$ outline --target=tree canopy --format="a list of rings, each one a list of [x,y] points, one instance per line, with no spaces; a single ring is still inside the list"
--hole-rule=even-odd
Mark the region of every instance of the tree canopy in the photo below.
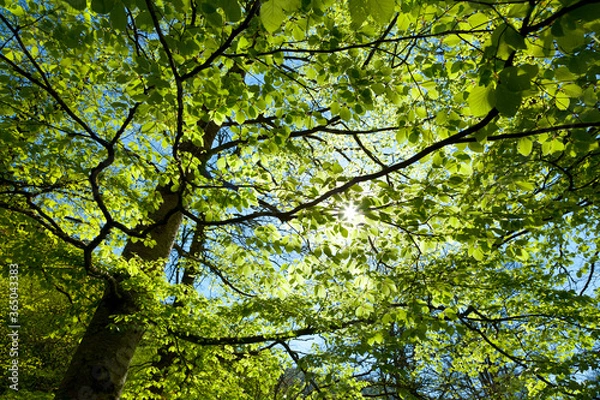
[[[330,0],[116,0],[0,1],[0,253],[5,264],[19,264],[20,316],[20,394],[55,399],[354,399],[593,398],[600,390],[598,273],[600,196],[600,0],[351,0],[343,3]],[[5,383],[10,362],[6,345],[1,350]],[[8,293],[8,272],[2,271],[2,293]],[[19,396],[7,386],[0,395]]]

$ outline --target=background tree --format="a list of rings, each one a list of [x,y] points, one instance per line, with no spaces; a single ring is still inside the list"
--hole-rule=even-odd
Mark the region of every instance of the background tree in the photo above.
[[[57,274],[61,264],[74,268],[55,283],[68,294],[90,285],[90,296],[72,297],[88,326],[54,394],[56,399],[173,398],[278,398],[284,393],[301,398],[457,398],[517,396],[592,398],[596,385],[584,375],[597,369],[598,304],[597,293],[599,152],[598,55],[599,1],[360,1],[298,0],[236,1],[69,0],[64,2],[0,2],[0,111],[0,206],[7,218],[26,218],[25,232],[44,231],[68,261],[52,261],[47,268],[34,261],[23,261],[35,279]],[[99,283],[105,285],[92,317],[87,312]],[[314,342],[310,352],[295,340],[306,336]],[[13,258],[13,244],[2,252]]]

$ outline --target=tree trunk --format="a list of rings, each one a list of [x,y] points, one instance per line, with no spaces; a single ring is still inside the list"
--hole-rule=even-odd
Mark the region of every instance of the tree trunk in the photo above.
[[[109,285],[72,359],[68,370],[55,394],[55,400],[110,400],[119,399],[125,383],[128,369],[136,349],[143,335],[143,327],[132,323],[120,323],[115,327],[115,317],[133,315],[137,312],[139,301],[144,294],[122,290],[118,276],[114,286]],[[150,217],[153,222],[166,222],[156,226],[149,235],[157,244],[153,247],[145,247],[141,241],[129,241],[125,247],[122,256],[128,260],[135,256],[144,261],[154,261],[165,259],[169,256],[182,220],[182,213],[178,210],[180,199],[179,193],[172,193],[168,187],[158,187],[163,200],[160,207]],[[205,162],[207,150],[210,149],[220,127],[210,121],[200,128],[204,130],[204,145],[201,149],[188,142],[181,143],[180,150],[189,152],[194,156]],[[193,171],[189,174],[192,176],[197,172]]]
[[[143,334],[142,329],[133,325],[127,326],[120,325],[118,330],[109,328],[115,316],[131,314],[135,305],[135,299],[130,295],[126,299],[120,298],[111,290],[107,290],[98,307],[76,352],[55,396],[55,400],[106,400],[119,398],[124,385],[129,365],[135,350]]]
[[[143,335],[143,328],[133,323],[119,323],[118,327],[114,326],[114,317],[132,315],[138,310],[138,303],[142,294],[121,289],[118,278],[115,285],[108,285],[104,295],[92,319],[55,396],[55,400],[110,400],[119,398],[125,382],[128,368],[136,348]],[[181,212],[172,212],[178,207],[179,194],[169,192],[168,188],[160,188],[163,202],[159,208],[152,216],[153,221],[161,221],[171,214],[165,224],[158,225],[149,235],[157,242],[153,248],[143,246],[141,241],[127,243],[122,256],[128,260],[135,256],[147,261],[154,261],[168,257],[181,222]]]

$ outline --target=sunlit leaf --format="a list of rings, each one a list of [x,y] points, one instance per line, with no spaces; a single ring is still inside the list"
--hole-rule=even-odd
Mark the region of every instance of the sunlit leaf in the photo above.
[[[277,0],[266,0],[261,6],[261,10],[260,15],[263,25],[268,32],[272,33],[279,29],[283,22],[286,17],[286,13]]]
[[[395,8],[395,0],[368,0],[368,4],[367,8],[370,13],[376,21],[383,24],[388,23],[394,14]]]
[[[496,101],[494,88],[490,86],[486,87],[480,86],[475,86],[469,94],[468,101],[469,107],[472,115],[477,116],[482,116],[487,114],[490,110],[494,108]]]
[[[533,143],[530,138],[525,137],[518,140],[517,148],[520,154],[524,156],[528,156],[531,154],[533,147]]]

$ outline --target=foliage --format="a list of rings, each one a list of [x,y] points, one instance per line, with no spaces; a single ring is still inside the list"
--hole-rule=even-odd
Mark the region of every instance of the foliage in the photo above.
[[[18,215],[12,214],[12,220],[7,219],[9,215],[3,209],[0,213],[0,230],[4,238],[0,247],[0,254],[7,263],[19,265],[19,299],[20,303],[18,321],[21,326],[19,330],[19,388],[18,396],[6,385],[2,385],[2,397],[9,399],[13,393],[17,398],[46,399],[63,374],[69,359],[84,331],[98,296],[98,284],[88,281],[82,271],[73,266],[81,264],[81,258],[26,219]],[[9,356],[9,346],[3,346],[0,350],[0,357],[3,361],[2,368],[2,382],[8,382],[8,366],[13,357]],[[11,332],[8,311],[1,316],[0,334],[5,338]],[[3,304],[8,304],[8,280],[2,279],[0,283]],[[8,276],[8,268],[3,268],[3,276]]]
[[[137,349],[122,398],[327,398],[358,398],[379,395],[383,398],[592,398],[596,391],[599,309],[596,264],[599,256],[600,120],[598,87],[600,3],[592,0],[442,1],[351,0],[181,1],[124,0],[0,1],[0,201],[3,235],[9,238],[1,254],[20,258],[34,291],[41,290],[58,299],[65,290],[74,304],[31,304],[30,322],[52,309],[66,322],[74,316],[87,321],[100,283],[115,286],[135,299],[136,310],[112,316],[114,332],[134,322],[146,331]],[[82,333],[64,326],[69,352]]]

